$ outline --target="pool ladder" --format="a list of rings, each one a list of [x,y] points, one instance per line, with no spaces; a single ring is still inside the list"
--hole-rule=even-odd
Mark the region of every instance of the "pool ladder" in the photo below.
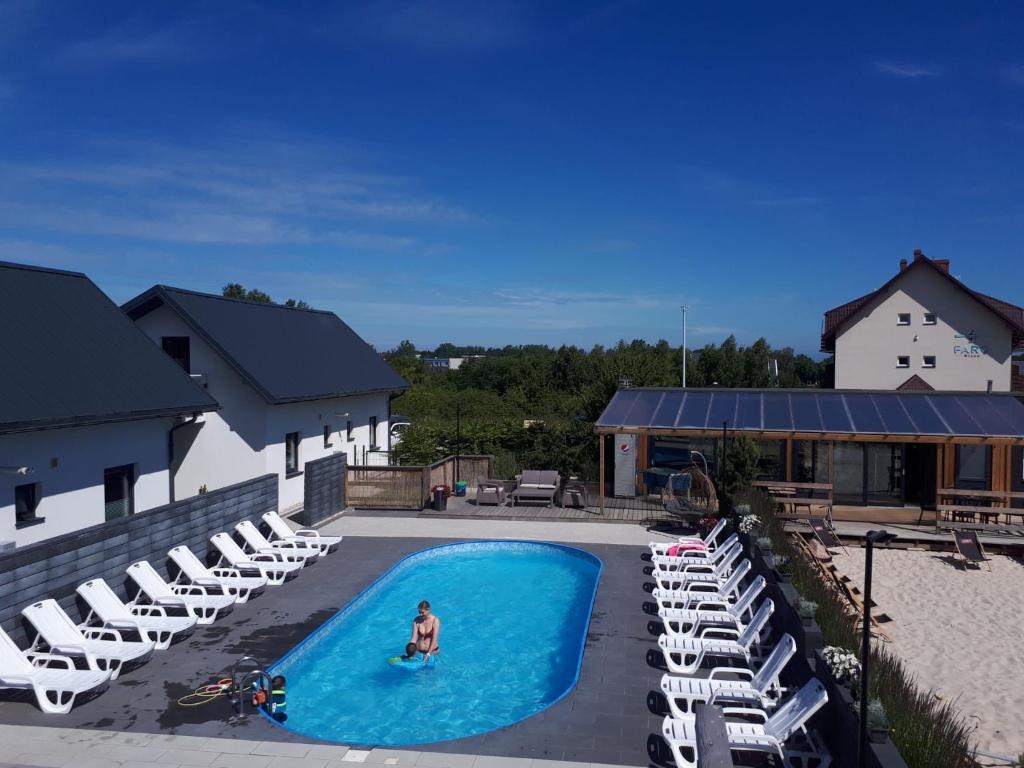
[[[252,711],[256,712],[256,707],[251,704],[251,684],[256,683],[260,687],[269,692],[271,688],[271,679],[267,672],[262,669],[262,665],[257,658],[250,656],[243,656],[232,667],[231,679],[238,696],[237,701],[237,712],[230,720],[244,720],[246,716],[245,708],[247,700]]]

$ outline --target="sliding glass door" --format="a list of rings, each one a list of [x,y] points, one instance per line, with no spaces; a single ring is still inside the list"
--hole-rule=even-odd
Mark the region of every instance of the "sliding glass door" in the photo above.
[[[848,442],[836,442],[834,448],[834,468],[833,491],[834,501],[839,504],[862,505],[864,501],[864,453],[862,445]]]
[[[836,442],[834,449],[834,466],[833,495],[836,503],[857,506],[897,506],[902,504],[904,499],[903,476],[903,444]]]

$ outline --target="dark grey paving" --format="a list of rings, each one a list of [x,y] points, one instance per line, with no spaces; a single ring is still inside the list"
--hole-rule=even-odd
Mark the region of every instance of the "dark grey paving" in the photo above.
[[[273,588],[213,626],[198,629],[194,636],[164,652],[158,652],[147,665],[122,675],[107,692],[62,717],[46,716],[24,701],[0,702],[0,723],[254,739],[266,741],[310,741],[254,715],[241,722],[228,722],[234,711],[224,699],[190,710],[176,706],[177,699],[200,685],[223,677],[241,655],[253,655],[268,662],[281,656],[355,596],[400,557],[423,548],[446,542],[438,539],[350,538],[334,553],[283,587]],[[647,652],[657,646],[648,624],[652,617],[644,612],[643,548],[606,545],[578,545],[603,559],[604,569],[591,622],[581,676],[575,689],[557,704],[519,724],[482,735],[414,748],[418,750],[631,765],[648,765],[647,741],[658,732],[661,717],[649,711],[646,699],[659,682],[661,671],[648,665]]]

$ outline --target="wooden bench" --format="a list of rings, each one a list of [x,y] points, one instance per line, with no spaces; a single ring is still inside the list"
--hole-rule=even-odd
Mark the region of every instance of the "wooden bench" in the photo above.
[[[766,492],[769,497],[769,501],[779,509],[782,516],[794,519],[807,519],[813,515],[813,507],[824,508],[830,518],[833,503],[832,490],[832,485],[827,483],[800,483],[780,481],[755,481],[753,486]],[[797,515],[797,509],[806,509],[806,515]]]
[[[936,524],[938,528],[941,520],[948,518],[952,522],[973,522],[977,516],[984,525],[997,525],[1001,515],[1005,517],[1006,525],[1014,525],[1014,518],[1020,518],[1024,525],[1024,508],[1012,506],[1015,501],[1024,500],[1024,493],[1018,492],[942,488],[937,491],[938,504],[936,506],[938,513]]]

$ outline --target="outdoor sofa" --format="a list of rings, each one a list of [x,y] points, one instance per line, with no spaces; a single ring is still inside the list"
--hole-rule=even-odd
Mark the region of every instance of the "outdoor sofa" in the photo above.
[[[549,507],[553,506],[555,497],[561,483],[561,479],[557,471],[551,470],[524,470],[521,475],[517,476],[517,485],[512,494],[513,506],[523,501],[544,501]]]

